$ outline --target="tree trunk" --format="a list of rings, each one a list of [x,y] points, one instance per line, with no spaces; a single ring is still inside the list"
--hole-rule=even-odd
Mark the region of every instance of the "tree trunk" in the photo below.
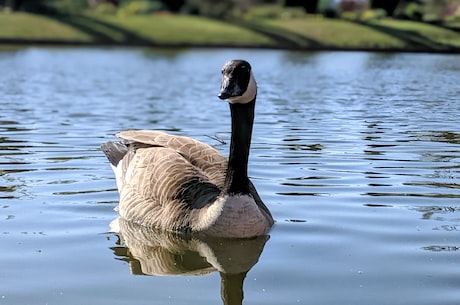
[[[371,8],[376,9],[380,8],[381,9],[385,10],[388,16],[392,16],[394,12],[400,1],[401,0],[375,0],[371,1]]]
[[[319,0],[285,0],[284,2],[284,6],[289,7],[303,7],[307,13],[316,13],[317,7]]]

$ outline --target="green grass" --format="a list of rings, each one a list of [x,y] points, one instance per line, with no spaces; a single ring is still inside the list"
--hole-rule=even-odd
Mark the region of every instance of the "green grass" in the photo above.
[[[365,23],[361,23],[337,19],[308,18],[286,20],[280,19],[268,19],[264,21],[265,25],[288,31],[297,34],[297,40],[300,45],[313,46],[321,46],[337,48],[348,48],[422,50],[446,50],[460,48],[460,32],[442,27],[424,23],[408,21],[392,20],[387,19],[374,21]]]
[[[158,43],[177,43],[181,42],[201,44],[220,44],[243,45],[263,45],[267,46],[275,44],[270,38],[247,29],[238,26],[215,20],[193,16],[181,15],[153,15],[155,16],[106,17],[99,19],[111,24],[120,26],[148,40]]]
[[[351,49],[421,51],[460,51],[460,32],[438,26],[415,22],[384,19],[361,23],[337,19],[314,18],[307,15],[294,18],[262,18],[234,20],[229,22],[188,15],[142,15],[136,16],[90,15],[47,17],[23,13],[0,14],[0,39],[18,40],[23,42],[45,40],[59,42],[69,41],[87,43],[133,45],[211,45],[270,47],[300,49]]]
[[[386,28],[395,35],[399,35],[407,40],[411,42],[418,43],[429,47],[436,48],[447,46],[460,47],[460,33],[449,29],[429,24],[397,20],[383,20],[378,22],[378,25]]]
[[[191,44],[214,44],[272,46],[276,43],[266,36],[241,27],[216,20],[184,15],[131,16],[127,17],[115,16],[94,16],[90,15],[72,16],[47,17],[23,13],[0,14],[0,38],[13,39],[54,40],[58,41],[62,40],[88,42],[127,43],[137,43],[178,44],[182,43]]]
[[[405,45],[404,41],[396,37],[383,33],[362,25],[343,20],[335,19],[309,18],[300,19],[284,20],[281,19],[267,20],[266,24],[287,30],[297,34],[311,42],[307,45],[314,45],[315,43],[321,46],[340,48],[403,48]]]
[[[67,40],[90,41],[92,37],[76,29],[49,18],[41,16],[24,13],[15,13],[13,14],[0,14],[0,38],[15,39],[40,39],[44,40],[48,39],[59,40]]]

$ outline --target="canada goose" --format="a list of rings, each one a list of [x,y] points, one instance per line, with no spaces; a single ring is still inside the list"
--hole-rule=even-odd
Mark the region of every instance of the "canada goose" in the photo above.
[[[252,237],[266,234],[274,223],[271,213],[262,201],[247,174],[248,159],[253,125],[257,86],[249,63],[243,60],[232,60],[223,65],[221,88],[218,98],[228,100],[230,106],[232,131],[229,156],[228,160],[212,147],[189,137],[171,135],[160,131],[130,130],[116,134],[123,142],[109,142],[102,144],[101,148],[110,161],[116,177],[117,185],[120,194],[119,213],[123,218],[141,225],[170,231],[200,233],[213,236],[240,238]]]

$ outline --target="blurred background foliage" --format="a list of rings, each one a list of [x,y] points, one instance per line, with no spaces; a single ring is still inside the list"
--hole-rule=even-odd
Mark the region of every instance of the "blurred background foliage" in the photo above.
[[[388,17],[434,23],[446,21],[460,20],[460,0],[222,0],[218,1],[210,0],[0,0],[0,10],[7,12],[18,11],[23,11],[40,14],[78,14],[87,13],[109,15],[138,15],[178,13],[204,16],[214,18],[242,18],[246,19],[265,18],[297,18],[312,14],[329,18],[341,18],[359,21],[366,21]]]

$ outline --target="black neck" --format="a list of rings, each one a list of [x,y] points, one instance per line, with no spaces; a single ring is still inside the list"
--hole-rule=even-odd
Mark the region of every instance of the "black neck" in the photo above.
[[[249,154],[251,139],[254,118],[255,98],[251,102],[244,104],[230,104],[232,130],[226,182],[226,191],[231,194],[249,194],[249,181],[247,171]]]

